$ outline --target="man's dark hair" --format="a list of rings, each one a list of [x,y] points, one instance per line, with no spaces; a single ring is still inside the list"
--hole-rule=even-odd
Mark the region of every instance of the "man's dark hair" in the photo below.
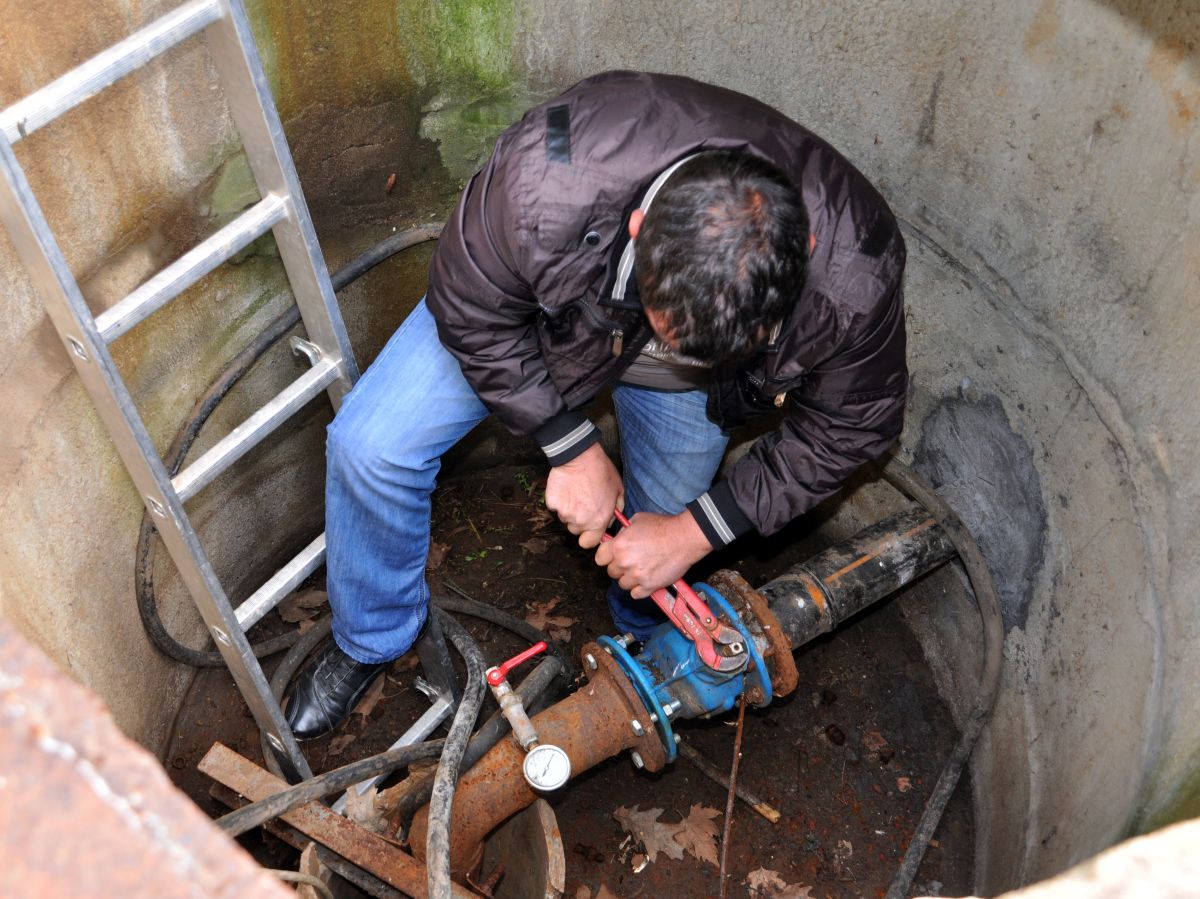
[[[770,330],[782,320],[803,286],[807,259],[808,221],[802,199],[790,180],[774,165],[747,152],[708,152],[688,161],[672,174],[653,200],[635,241],[636,276],[643,306],[664,316],[680,353],[716,363],[748,357],[763,343]]]

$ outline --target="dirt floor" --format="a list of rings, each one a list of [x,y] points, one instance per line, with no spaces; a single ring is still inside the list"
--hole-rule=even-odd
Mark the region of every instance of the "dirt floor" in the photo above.
[[[958,734],[938,699],[927,667],[894,602],[866,614],[797,653],[801,688],[767,710],[747,712],[739,781],[783,814],[775,826],[740,802],[736,804],[728,857],[729,897],[883,897],[942,764]],[[541,505],[542,471],[532,467],[498,467],[447,478],[435,494],[431,587],[437,592],[448,579],[472,595],[523,617],[547,610],[558,635],[576,657],[581,645],[613,630],[602,598],[607,579]],[[718,868],[689,854],[643,864],[642,847],[625,833],[613,814],[619,809],[661,809],[660,823],[678,823],[695,804],[715,810],[716,825],[723,825],[727,792],[682,758],[658,776],[636,770],[625,755],[578,777],[552,799],[567,858],[567,896],[659,897],[718,896]],[[213,741],[220,740],[250,758],[260,760],[257,731],[225,672],[212,670],[199,674],[180,717],[166,762],[177,783],[214,817],[226,811],[208,796],[209,782],[194,767]],[[357,714],[333,736],[305,745],[310,765],[319,772],[383,750],[416,718],[427,702],[412,686],[414,670],[402,659],[387,676],[382,698],[366,716]],[[962,895],[971,893],[973,826],[966,782],[959,786],[917,877],[913,895]],[[801,523],[779,536],[708,561],[695,580],[722,566],[738,570],[753,584],[761,584],[824,545],[809,525]],[[724,771],[732,760],[736,713],[721,720],[678,723],[685,739]],[[498,627],[464,618],[490,663],[507,658],[525,646]],[[295,868],[295,851],[271,837],[252,832],[242,841],[265,866]]]

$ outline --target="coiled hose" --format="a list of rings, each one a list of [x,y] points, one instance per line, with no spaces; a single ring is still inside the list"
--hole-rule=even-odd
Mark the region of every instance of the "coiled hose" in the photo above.
[[[164,456],[163,461],[172,477],[178,473],[189,450],[209,417],[232,388],[260,358],[300,320],[299,308],[293,305],[277,317],[236,356],[195,403]],[[149,513],[144,510],[135,555],[135,589],[139,614],[148,637],[157,648],[170,658],[193,667],[222,667],[225,661],[219,652],[192,649],[181,644],[167,631],[158,612],[153,577],[156,543],[153,538],[157,532]],[[391,235],[351,261],[331,277],[334,290],[339,291],[366,272],[399,251],[437,238],[443,226],[439,223],[414,228]],[[252,645],[255,656],[261,658],[283,651],[295,643],[300,634],[295,631]]]
[[[1000,684],[1004,631],[999,602],[990,571],[976,541],[957,515],[929,484],[912,469],[893,457],[883,467],[882,476],[891,484],[921,504],[939,524],[956,549],[969,577],[983,626],[984,662],[975,699],[957,744],[948,759],[929,799],[900,866],[886,894],[887,899],[905,899],[925,852],[982,730],[990,717]]]

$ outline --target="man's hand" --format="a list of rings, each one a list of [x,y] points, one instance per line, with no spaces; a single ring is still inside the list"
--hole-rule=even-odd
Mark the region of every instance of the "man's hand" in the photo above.
[[[712,547],[690,512],[686,511],[672,516],[644,512],[636,514],[614,539],[601,544],[595,558],[597,564],[606,568],[610,576],[635,599],[648,597],[655,590],[673,583],[682,577],[691,566],[709,553]]]
[[[579,544],[583,549],[589,549],[599,544],[604,533],[613,517],[614,509],[624,508],[623,488],[620,476],[600,444],[596,443],[572,460],[551,469],[548,477],[545,496],[547,508],[555,512],[571,533],[577,535]]]

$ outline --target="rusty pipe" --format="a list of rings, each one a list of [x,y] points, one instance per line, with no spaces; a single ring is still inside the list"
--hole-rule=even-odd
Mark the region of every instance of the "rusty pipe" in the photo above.
[[[610,655],[594,642],[584,646],[581,655],[589,679],[586,686],[531,719],[541,742],[557,745],[565,750],[571,762],[572,777],[630,748],[636,751],[647,768],[658,771],[666,764],[666,756],[648,712]],[[451,838],[451,871],[459,882],[474,863],[484,838],[497,825],[534,802],[539,796],[525,780],[522,769],[525,753],[510,733],[460,779],[455,792]],[[424,859],[428,820],[428,805],[415,815],[409,833],[409,843],[416,858]]]
[[[718,572],[708,581],[732,603],[757,640],[770,670],[775,696],[785,695],[795,688],[797,674],[790,652],[952,557],[956,552],[940,527],[921,507],[913,507],[873,526],[795,567],[756,591],[734,572]],[[589,685],[533,718],[540,738],[565,749],[572,764],[572,777],[628,749],[635,749],[643,766],[654,772],[664,767],[666,755],[647,710],[614,660],[596,644],[587,644],[582,652]],[[459,881],[474,862],[487,834],[510,816],[531,804],[538,797],[522,775],[523,752],[510,734],[460,779],[455,795],[451,840],[451,872]],[[428,807],[416,813],[409,836],[414,855],[423,859]]]

